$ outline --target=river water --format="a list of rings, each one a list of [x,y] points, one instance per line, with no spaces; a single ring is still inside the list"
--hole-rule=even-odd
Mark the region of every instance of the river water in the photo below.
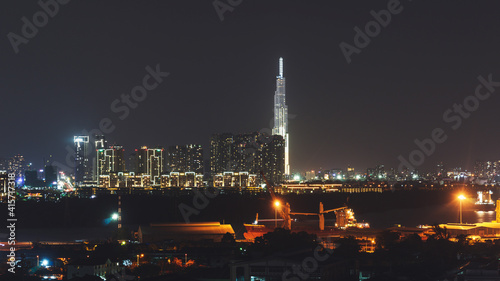
[[[420,225],[440,223],[458,223],[460,220],[459,206],[455,204],[451,204],[443,206],[430,206],[412,209],[397,209],[388,211],[369,213],[358,215],[356,215],[357,220],[369,222],[372,228],[385,228],[393,226],[397,224],[404,226],[412,227]],[[469,223],[490,222],[496,219],[496,215],[495,211],[485,212],[478,212],[469,207],[464,207],[462,211],[462,219],[463,223]]]

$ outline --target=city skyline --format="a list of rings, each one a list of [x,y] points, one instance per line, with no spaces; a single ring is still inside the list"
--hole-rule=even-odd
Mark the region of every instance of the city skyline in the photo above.
[[[351,166],[359,170],[382,163],[390,167],[398,167],[398,156],[406,157],[417,147],[413,141],[427,139],[434,128],[444,127],[448,136],[446,143],[440,144],[418,169],[431,170],[438,161],[471,169],[475,160],[500,158],[500,134],[491,129],[496,122],[494,95],[463,121],[459,130],[452,130],[441,116],[474,92],[480,76],[497,81],[499,59],[496,53],[500,43],[495,35],[499,30],[489,16],[498,4],[489,0],[482,5],[434,3],[432,9],[419,2],[402,4],[403,8],[360,53],[351,55],[351,63],[347,63],[339,44],[343,42],[352,46],[356,27],[363,29],[373,18],[372,13],[386,8],[386,1],[361,4],[320,2],[312,6],[280,1],[271,3],[244,3],[231,12],[226,12],[222,23],[210,3],[199,2],[196,9],[185,3],[156,3],[148,6],[100,3],[94,21],[82,25],[79,14],[93,14],[95,6],[89,4],[73,3],[61,7],[59,14],[28,43],[20,45],[16,55],[7,39],[0,43],[8,51],[1,55],[9,68],[1,70],[5,81],[0,87],[6,102],[1,105],[2,117],[18,122],[7,122],[5,129],[12,138],[3,139],[0,156],[6,158],[19,153],[38,166],[43,166],[42,158],[50,156],[63,163],[73,136],[98,128],[102,118],[111,118],[116,128],[108,137],[127,148],[200,142],[206,148],[212,133],[258,131],[273,128],[272,95],[275,89],[276,60],[282,56],[287,62],[289,120],[291,167],[295,171]],[[116,114],[110,106],[122,96],[142,82],[147,67],[154,69],[171,74],[121,121],[123,110]],[[3,12],[2,33],[20,33],[23,16],[30,17],[40,7],[28,3],[12,2],[10,12]],[[253,20],[255,15],[260,15],[257,25],[261,33],[250,32],[246,23]],[[214,36],[213,45],[204,46],[203,36]],[[199,16],[195,21],[185,22],[192,11]],[[61,40],[60,35],[70,33],[75,35]],[[93,48],[90,42],[98,42],[102,48]],[[468,14],[484,14],[473,20]],[[126,40],[133,37],[138,39],[133,43]],[[279,31],[266,27],[279,26]],[[315,21],[305,15],[315,15]],[[116,21],[125,24],[117,28]],[[101,31],[117,29],[115,33]],[[437,29],[444,32],[426,32]]]
[[[500,48],[499,1],[424,1],[402,0],[339,1],[241,0],[146,1],[48,0],[26,1],[7,0],[0,12],[0,116],[0,194],[4,231],[0,231],[1,275],[5,280],[228,280],[476,280],[486,277],[500,280],[500,133],[497,129],[500,86]]]

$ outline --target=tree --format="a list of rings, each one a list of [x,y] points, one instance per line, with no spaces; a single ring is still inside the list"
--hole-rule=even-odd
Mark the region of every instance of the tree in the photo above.
[[[277,228],[273,231],[256,238],[254,243],[248,248],[249,252],[254,254],[256,253],[267,254],[305,249],[312,250],[319,244],[316,240],[316,235],[303,232],[293,233],[289,230],[281,228]]]
[[[449,240],[450,236],[450,235],[448,232],[446,226],[442,227],[438,224],[436,224],[432,226],[432,230],[436,233],[430,236],[438,240],[444,239],[445,240]]]
[[[393,231],[389,230],[384,230],[377,236],[376,240],[377,248],[382,249],[389,249],[393,247],[399,241],[401,234],[398,232]]]
[[[336,243],[340,245],[335,249],[334,254],[337,255],[344,257],[350,257],[350,258],[354,257],[359,253],[360,249],[358,242],[355,237],[351,236],[350,236],[346,238],[342,238],[336,241]]]

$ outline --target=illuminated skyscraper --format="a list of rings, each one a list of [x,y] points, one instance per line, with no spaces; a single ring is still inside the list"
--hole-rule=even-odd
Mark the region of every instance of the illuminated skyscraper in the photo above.
[[[91,162],[89,159],[91,146],[89,142],[89,136],[74,136],[75,153],[75,182],[79,183],[83,183],[85,181],[92,181],[92,167]]]
[[[177,145],[168,147],[167,156],[168,170],[172,172],[195,172],[198,174],[203,174],[203,150],[201,145],[195,144],[189,144],[185,145]]]
[[[250,176],[257,175],[262,171],[267,178],[274,183],[278,184],[282,182],[284,178],[284,147],[285,143],[283,137],[279,135],[275,135],[270,137],[258,132],[253,133],[237,134],[216,134],[212,136],[210,149],[211,153],[210,171],[212,178],[223,174],[245,173]],[[223,186],[228,186],[224,183]]]
[[[159,185],[161,181],[161,176],[164,172],[164,161],[165,163],[164,149],[160,147],[154,148],[149,148],[145,146],[136,151],[136,173],[150,176],[151,180],[154,184]]]
[[[108,148],[107,142],[105,138],[105,136],[101,135],[95,135],[95,141],[94,139],[95,145],[96,150],[100,149],[104,149]]]
[[[282,136],[285,142],[285,154],[284,161],[285,175],[290,175],[289,154],[289,144],[288,121],[288,108],[286,104],[285,78],[283,74],[283,58],[279,58],[279,74],[276,80],[276,89],[274,99],[274,127],[272,131],[272,135],[278,135]]]
[[[96,175],[97,180],[99,180],[99,176],[104,175],[108,175],[113,172],[125,172],[125,167],[124,150],[122,146],[118,145],[113,145],[106,149],[102,148],[97,149]]]
[[[219,173],[229,171],[233,171],[233,167],[231,159],[232,155],[231,151],[233,150],[233,134],[227,133],[222,134],[214,134],[210,139],[210,172],[212,177]]]

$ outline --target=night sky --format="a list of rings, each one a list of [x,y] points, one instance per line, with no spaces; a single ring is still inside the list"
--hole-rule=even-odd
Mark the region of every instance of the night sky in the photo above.
[[[475,160],[500,160],[500,138],[498,106],[500,89],[485,101],[454,131],[443,119],[443,113],[474,93],[480,75],[500,82],[500,1],[401,1],[402,12],[393,15],[389,24],[358,54],[353,54],[348,64],[338,45],[343,41],[354,46],[355,26],[362,28],[374,18],[369,11],[387,9],[388,1],[344,1],[244,0],[231,11],[226,11],[222,22],[211,1],[121,1],[73,0],[59,7],[59,11],[25,44],[20,44],[16,55],[7,35],[11,32],[22,36],[23,16],[32,21],[34,13],[42,9],[35,1],[4,0],[0,13],[0,79],[2,134],[0,145],[0,158],[20,153],[36,165],[41,165],[43,157],[53,154],[58,161],[65,163],[66,147],[82,131],[98,128],[101,118],[110,118],[117,129],[106,137],[110,142],[124,145],[127,153],[142,145],[152,146],[197,143],[204,145],[206,158],[210,134],[220,132],[250,132],[272,127],[273,101],[279,56],[284,58],[288,105],[290,117],[291,170],[346,168],[348,164],[360,171],[380,163],[395,168],[399,154],[405,157],[415,148],[414,139],[429,138],[433,129],[442,127],[448,138],[418,169],[432,169],[438,161],[444,161],[447,167],[470,167]],[[112,102],[142,82],[147,66],[157,66],[170,75],[122,121],[111,109]]]

